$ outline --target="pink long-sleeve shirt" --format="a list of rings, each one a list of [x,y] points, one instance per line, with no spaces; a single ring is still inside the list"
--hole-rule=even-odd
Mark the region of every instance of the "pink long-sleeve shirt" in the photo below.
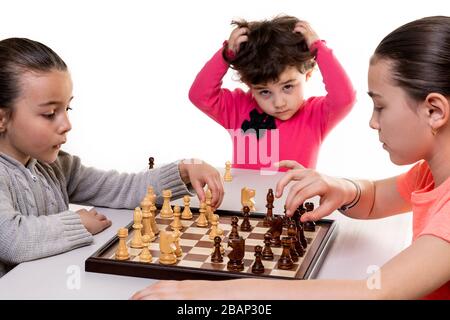
[[[222,87],[222,80],[228,70],[229,66],[223,58],[221,49],[209,60],[197,76],[190,89],[189,96],[192,103],[214,120],[228,130],[233,141],[233,157],[232,166],[236,168],[274,170],[273,163],[283,160],[295,160],[304,166],[310,168],[315,168],[321,143],[326,136],[350,111],[355,101],[356,95],[350,80],[343,68],[333,54],[323,41],[317,41],[310,47],[312,51],[317,49],[316,61],[321,72],[327,95],[308,98],[294,116],[286,121],[275,119],[276,129],[269,130],[258,141],[255,134],[245,134],[240,129],[243,121],[250,119],[249,112],[256,108],[259,113],[263,113],[250,91],[245,92],[241,89],[230,90]]]

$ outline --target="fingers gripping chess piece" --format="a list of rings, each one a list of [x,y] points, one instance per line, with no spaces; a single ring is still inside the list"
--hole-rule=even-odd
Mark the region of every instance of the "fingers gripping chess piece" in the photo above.
[[[183,198],[184,206],[183,213],[182,211],[181,219],[187,220],[192,219],[193,215],[190,209],[190,197],[187,195],[186,194]]]
[[[162,193],[164,201],[163,200],[163,205],[160,211],[160,214],[161,218],[172,218],[173,216],[173,212],[170,203],[170,199],[172,195],[172,194],[171,190],[163,190],[163,193]]]
[[[250,189],[250,188],[245,187],[241,189],[241,203],[243,207],[247,206],[251,209],[249,210],[253,212],[256,210],[255,207],[255,201],[254,199],[256,191],[254,189]]]
[[[234,179],[233,178],[231,174],[231,163],[232,162],[228,161],[225,163],[225,167],[224,180],[226,182],[230,182]]]
[[[117,234],[119,238],[119,243],[118,248],[115,254],[115,259],[120,260],[126,260],[130,258],[126,244],[126,240],[128,236],[128,229],[124,228],[120,228]]]

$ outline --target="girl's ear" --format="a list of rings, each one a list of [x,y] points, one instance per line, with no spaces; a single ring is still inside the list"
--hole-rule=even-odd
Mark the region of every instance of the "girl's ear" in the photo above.
[[[308,81],[312,75],[313,71],[314,70],[310,70],[306,72],[306,81]]]
[[[6,130],[6,126],[9,116],[9,110],[5,108],[1,108],[0,106],[0,134],[5,132]]]
[[[446,97],[441,94],[437,93],[429,93],[425,100],[425,105],[428,119],[430,126],[434,131],[438,131],[442,127],[449,121],[450,105],[449,101]]]

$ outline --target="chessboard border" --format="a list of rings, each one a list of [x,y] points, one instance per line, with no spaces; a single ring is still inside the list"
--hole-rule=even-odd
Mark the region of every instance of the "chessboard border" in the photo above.
[[[85,261],[85,271],[90,272],[112,274],[155,279],[176,280],[188,280],[192,279],[207,280],[221,280],[243,278],[261,278],[272,279],[276,278],[290,280],[303,280],[312,278],[317,272],[331,241],[334,237],[337,224],[335,220],[325,219],[321,219],[315,223],[321,227],[318,232],[315,241],[311,244],[313,247],[307,251],[304,261],[298,271],[295,277],[289,277],[241,272],[235,272],[227,270],[214,270],[174,265],[150,264],[137,261],[121,260],[117,260],[102,258],[102,255],[118,242],[119,238],[115,235]],[[223,210],[219,210],[215,211],[221,216],[243,216],[239,211]],[[251,218],[263,219],[265,215],[260,213],[252,213]],[[130,231],[132,230],[133,221],[125,227]]]

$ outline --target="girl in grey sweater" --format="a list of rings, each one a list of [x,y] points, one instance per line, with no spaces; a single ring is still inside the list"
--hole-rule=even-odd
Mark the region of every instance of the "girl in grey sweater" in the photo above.
[[[38,42],[20,38],[11,38],[0,41],[0,277],[13,267],[22,262],[57,254],[82,246],[90,244],[93,240],[92,236],[110,226],[112,222],[94,210],[69,211],[68,203],[75,203],[97,206],[134,209],[144,197],[148,186],[153,186],[157,195],[164,189],[171,189],[174,199],[190,193],[187,185],[191,185],[202,201],[205,196],[202,188],[207,184],[213,194],[212,204],[217,208],[223,199],[223,188],[220,175],[216,169],[201,161],[178,161],[156,169],[135,174],[129,174],[100,170],[83,166],[79,158],[59,150],[65,142],[71,127],[68,115],[72,98],[72,82],[66,64],[53,50]],[[162,201],[159,195],[156,201]]]

